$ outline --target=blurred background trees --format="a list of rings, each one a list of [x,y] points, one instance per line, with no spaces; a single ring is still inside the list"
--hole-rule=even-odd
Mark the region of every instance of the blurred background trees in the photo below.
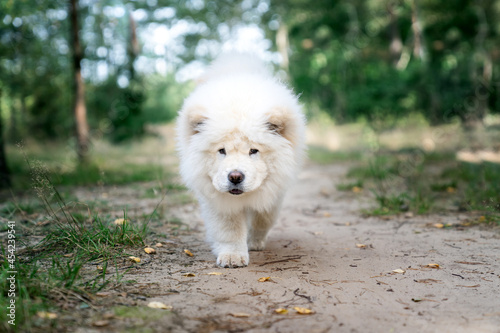
[[[196,0],[179,1],[169,0],[75,0],[78,10],[81,59],[77,59],[86,88],[85,96],[90,140],[105,138],[117,143],[145,134],[145,124],[172,121],[190,87],[189,79],[195,77],[209,60],[226,48],[229,40],[236,40],[246,33],[262,36],[247,43],[282,70],[281,76],[286,77],[306,105],[310,118],[325,113],[339,123],[366,120],[390,123],[395,119],[413,113],[421,113],[433,125],[458,120],[467,127],[479,126],[487,113],[498,113],[500,106],[499,82],[500,32],[500,0],[452,0],[444,2],[433,0],[371,0],[359,1],[261,0],[230,1]],[[67,140],[78,147],[74,137],[75,120],[72,110],[73,101],[74,45],[71,33],[69,0],[8,0],[0,2],[0,106],[4,137],[8,143],[30,138],[49,140]]]

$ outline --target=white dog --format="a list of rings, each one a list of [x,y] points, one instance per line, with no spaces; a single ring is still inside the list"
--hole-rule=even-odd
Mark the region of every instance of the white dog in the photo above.
[[[180,172],[184,182],[197,196],[207,231],[207,237],[217,258],[217,264],[222,267],[239,267],[249,265],[249,250],[263,250],[269,230],[276,220],[286,189],[293,181],[302,163],[305,149],[305,119],[297,98],[289,89],[271,76],[264,65],[257,59],[249,55],[239,54],[228,54],[218,58],[202,78],[199,85],[185,101],[178,118],[177,125],[178,138],[177,147],[180,157]]]

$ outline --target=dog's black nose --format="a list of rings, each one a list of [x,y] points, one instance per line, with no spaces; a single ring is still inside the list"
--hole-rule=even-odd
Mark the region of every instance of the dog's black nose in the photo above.
[[[230,182],[234,184],[238,184],[242,182],[243,181],[245,177],[243,173],[239,171],[233,171],[229,173],[228,178]]]

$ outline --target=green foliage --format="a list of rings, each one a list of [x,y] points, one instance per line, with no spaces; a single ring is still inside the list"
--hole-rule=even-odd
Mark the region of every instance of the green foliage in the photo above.
[[[277,12],[282,26],[286,26],[292,52],[290,58],[290,77],[296,90],[302,93],[302,97],[309,105],[325,111],[340,122],[357,120],[361,117],[371,120],[388,119],[392,121],[413,111],[420,111],[434,124],[448,122],[454,118],[460,119],[464,124],[481,121],[487,112],[499,112],[499,90],[497,86],[500,66],[494,59],[500,37],[497,20],[500,8],[498,1],[477,2],[470,0],[454,0],[443,4],[435,0],[389,2],[376,0],[362,1],[313,2],[301,0],[274,0],[269,16]],[[275,33],[271,28],[267,33],[270,37]]]
[[[176,82],[174,76],[167,76],[151,75],[145,82],[145,89],[148,93],[144,102],[143,114],[148,123],[163,123],[171,121],[175,118],[182,105],[184,99],[192,89],[192,85],[184,83],[183,84]]]

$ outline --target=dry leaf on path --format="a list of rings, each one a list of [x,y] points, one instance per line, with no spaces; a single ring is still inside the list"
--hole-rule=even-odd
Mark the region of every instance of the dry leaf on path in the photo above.
[[[396,269],[391,272],[393,272],[399,274],[403,274],[407,271],[400,269]]]
[[[352,192],[357,193],[362,192],[363,190],[361,187],[355,186],[353,187],[352,188]]]
[[[39,311],[35,314],[40,318],[45,319],[56,319],[58,317],[57,313],[48,312],[44,311]]]
[[[128,221],[123,218],[119,218],[117,219],[114,220],[116,221],[112,222],[116,225],[122,225],[126,223],[128,223],[126,222]]]
[[[157,251],[153,248],[147,247],[143,250],[147,253],[150,254],[155,254],[156,252]]]
[[[258,279],[258,282],[262,282],[271,281],[271,277],[262,277]]]
[[[193,273],[186,273],[182,275],[185,277],[193,277],[197,276]]]
[[[219,272],[211,272],[206,275],[223,275],[223,273]]]
[[[174,307],[167,305],[163,304],[165,303],[155,301],[154,302],[150,302],[147,306],[151,308],[161,309],[170,310]]]
[[[187,255],[191,257],[195,255],[189,250],[187,249],[184,249],[184,253]]]
[[[438,228],[443,228],[444,226],[445,225],[441,223],[440,223],[433,224],[433,227]]]
[[[142,260],[140,258],[132,256],[128,257],[129,260],[134,262],[138,263]]]
[[[359,248],[363,248],[363,249],[367,247],[365,244],[356,244],[356,247]]]
[[[154,245],[157,247],[163,247],[163,244],[159,242]]]
[[[441,268],[440,267],[440,265],[436,263],[430,263],[425,266],[427,267],[437,269]]]
[[[314,314],[314,311],[310,309],[301,307],[294,307],[294,310],[296,310],[298,314]]]
[[[280,314],[288,314],[288,310],[284,308],[277,308],[279,309],[275,309],[274,312]]]

